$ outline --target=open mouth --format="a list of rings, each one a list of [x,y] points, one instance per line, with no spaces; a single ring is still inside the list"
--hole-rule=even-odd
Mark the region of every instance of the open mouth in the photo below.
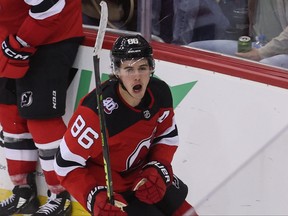
[[[138,85],[133,86],[133,90],[134,92],[138,92],[141,91],[142,87],[142,85],[140,84],[136,84]]]

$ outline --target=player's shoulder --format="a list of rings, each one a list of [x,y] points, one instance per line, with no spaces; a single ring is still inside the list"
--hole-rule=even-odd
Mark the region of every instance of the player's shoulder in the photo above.
[[[97,100],[96,93],[96,89],[94,89],[85,96],[81,99],[80,105],[83,106],[87,107],[95,111],[96,113],[98,105]],[[101,84],[102,94],[106,96],[105,97],[108,95],[112,98],[115,93],[115,89],[116,81],[112,80],[108,80]]]
[[[151,77],[150,80],[149,87],[152,91],[153,93],[157,93],[157,92],[162,94],[162,95],[166,93],[170,92],[170,89],[167,83],[164,81],[155,77]]]
[[[162,105],[160,106],[168,107],[172,106],[172,96],[169,85],[166,82],[155,77],[151,77],[148,88],[150,89],[156,101]]]
[[[161,86],[164,85],[162,86],[167,86],[167,83],[164,81],[156,77],[152,76],[150,79],[150,83],[153,84],[155,84],[159,86],[159,85]]]

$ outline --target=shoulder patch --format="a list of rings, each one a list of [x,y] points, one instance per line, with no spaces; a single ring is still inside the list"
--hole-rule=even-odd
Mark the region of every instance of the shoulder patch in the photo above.
[[[112,110],[118,109],[119,105],[115,102],[114,102],[113,98],[109,97],[103,100],[104,111],[106,114],[110,114],[114,111]]]

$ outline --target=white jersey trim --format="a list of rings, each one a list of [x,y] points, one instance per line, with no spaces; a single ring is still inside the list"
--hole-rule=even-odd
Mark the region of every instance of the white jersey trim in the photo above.
[[[61,12],[65,6],[66,3],[65,0],[59,0],[57,3],[47,10],[41,13],[34,13],[29,10],[29,15],[33,18],[37,20],[42,20],[57,14],[61,13]],[[25,1],[28,5],[35,6],[41,3],[44,0],[25,0]]]
[[[159,137],[163,137],[162,136],[164,137],[155,144],[159,143],[164,144],[171,146],[178,146],[179,142],[179,136],[177,135],[178,136],[169,137],[165,136],[174,130],[176,130],[176,122],[174,117],[174,115],[172,119],[172,123],[171,127],[167,128],[167,130],[163,132],[164,133],[158,135]]]
[[[87,165],[86,164],[86,160],[82,157],[70,151],[66,143],[65,139],[62,139],[62,142],[59,144],[61,145],[60,152],[63,160],[72,161],[80,164],[83,166]],[[60,176],[65,176],[72,171],[81,166],[76,166],[62,167],[57,164],[56,160],[54,160],[54,164],[55,172]]]

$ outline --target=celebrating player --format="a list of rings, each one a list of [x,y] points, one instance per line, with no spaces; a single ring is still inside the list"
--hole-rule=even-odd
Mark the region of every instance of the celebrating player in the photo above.
[[[113,73],[108,80],[101,85],[103,96],[103,103],[105,115],[110,156],[110,164],[114,191],[115,205],[110,204],[107,193],[100,132],[100,127],[96,94],[94,90],[83,98],[78,108],[71,119],[55,159],[55,170],[63,186],[93,215],[135,215],[139,216],[155,215],[159,216],[168,215],[197,215],[191,205],[185,200],[188,192],[187,186],[173,174],[171,162],[178,145],[178,135],[172,103],[172,97],[169,87],[165,82],[153,77],[154,63],[152,48],[142,36],[121,36],[115,41],[111,53],[111,58]]]

